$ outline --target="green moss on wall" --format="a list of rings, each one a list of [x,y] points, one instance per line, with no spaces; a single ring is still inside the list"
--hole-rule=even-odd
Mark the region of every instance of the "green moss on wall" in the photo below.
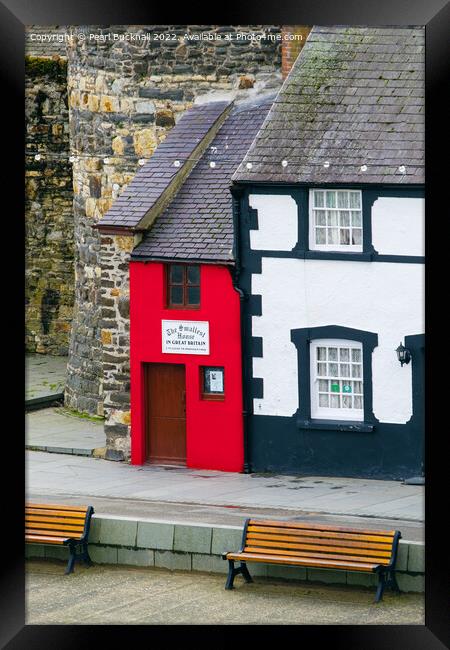
[[[53,58],[41,57],[25,56],[25,70],[26,76],[33,78],[45,76],[54,81],[64,83],[67,77],[67,61],[61,57]]]

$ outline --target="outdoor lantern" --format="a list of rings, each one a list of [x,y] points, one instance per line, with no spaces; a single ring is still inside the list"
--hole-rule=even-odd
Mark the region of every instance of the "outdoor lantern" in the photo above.
[[[397,357],[401,364],[402,367],[404,363],[408,364],[409,363],[411,359],[411,352],[400,343],[399,347],[396,349]]]

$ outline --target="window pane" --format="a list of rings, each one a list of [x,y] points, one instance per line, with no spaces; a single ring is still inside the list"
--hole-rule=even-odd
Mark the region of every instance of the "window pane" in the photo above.
[[[340,367],[340,376],[345,377],[349,377],[350,375],[350,368],[349,364],[342,364],[341,362]]]
[[[360,200],[361,196],[359,192],[350,192],[349,195],[350,204],[349,208],[359,208],[361,207]]]
[[[324,192],[322,191],[314,191],[314,205],[317,207],[324,207]]]
[[[187,303],[190,305],[198,305],[200,302],[200,287],[189,286],[187,290],[188,294],[187,299]]]
[[[357,227],[361,227],[362,221],[362,217],[360,212],[356,212],[356,211],[351,213],[352,225],[353,226]]]
[[[358,396],[354,396],[354,402],[353,407],[356,409],[362,409],[362,397]]]
[[[330,395],[330,404],[331,408],[340,408],[340,395],[339,395],[334,394]]]
[[[346,192],[338,192],[337,194],[338,204],[338,208],[347,208],[348,206],[348,193]]]
[[[318,376],[325,376],[327,375],[326,370],[326,363],[318,363],[317,366],[317,372]]]
[[[334,347],[330,347],[329,349],[328,347],[328,359],[331,361],[337,361],[338,357],[338,349]]]
[[[326,229],[324,228],[316,228],[316,244],[325,244],[326,242]]]
[[[350,224],[350,213],[347,211],[340,211],[340,225],[348,227]]]
[[[330,226],[337,226],[338,224],[338,211],[328,210],[327,213],[327,224]]]
[[[315,220],[316,225],[323,226],[327,225],[326,224],[326,211],[324,210],[314,210]]]
[[[329,229],[328,230],[328,244],[338,244],[339,242],[339,236],[338,234],[339,232],[337,228],[331,228]]]
[[[320,379],[318,382],[319,393],[320,392],[328,392],[328,384],[329,384],[328,380],[324,380]]]
[[[350,233],[348,229],[340,229],[340,243],[343,245],[348,245],[350,242]]]
[[[361,360],[361,350],[352,348],[352,361],[355,362],[360,362]]]
[[[340,360],[343,361],[349,361],[350,351],[348,348],[340,348],[339,352]]]
[[[329,396],[320,394],[319,397],[319,406],[322,407],[329,407]]]
[[[357,378],[361,377],[361,366],[358,364],[352,364],[352,377],[357,377]]]
[[[362,394],[362,382],[358,381],[354,381],[356,382],[353,382],[354,393],[357,394]]]
[[[317,359],[320,360],[326,360],[326,348],[324,347],[318,347],[317,350]]]
[[[326,206],[328,207],[335,208],[336,206],[336,201],[335,192],[333,191],[326,191]]]
[[[181,265],[171,265],[170,268],[170,283],[176,283],[178,284],[183,283],[183,273],[184,267]]]
[[[342,398],[342,407],[345,408],[352,408],[352,398],[351,396],[343,395]]]
[[[329,362],[328,367],[329,376],[334,377],[338,377],[338,364],[336,363],[330,363]]]
[[[181,286],[172,286],[170,289],[170,303],[173,304],[182,305],[183,303],[183,287]]]
[[[359,245],[361,245],[361,239],[362,233],[361,229],[353,229],[352,232],[352,244]]]
[[[200,267],[196,265],[189,265],[187,268],[187,278],[188,284],[196,284],[196,285],[200,284]]]

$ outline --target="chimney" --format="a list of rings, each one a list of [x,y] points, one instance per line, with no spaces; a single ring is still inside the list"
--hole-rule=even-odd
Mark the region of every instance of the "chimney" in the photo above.
[[[286,78],[301,50],[311,30],[311,27],[303,25],[289,25],[287,26],[282,26],[282,76],[283,80]]]

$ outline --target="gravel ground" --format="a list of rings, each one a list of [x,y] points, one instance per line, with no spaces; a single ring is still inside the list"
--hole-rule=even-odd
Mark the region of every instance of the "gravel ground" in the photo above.
[[[399,596],[387,591],[379,605],[374,603],[375,590],[331,585],[307,584],[258,579],[252,584],[246,584],[236,577],[234,591],[225,591],[225,575],[173,571],[154,568],[134,568],[99,565],[89,568],[79,565],[71,576],[64,576],[64,563],[35,559],[26,562],[26,624],[165,624],[169,625],[182,624],[341,624],[345,625],[362,624],[411,624],[424,625],[424,594],[403,594]]]

